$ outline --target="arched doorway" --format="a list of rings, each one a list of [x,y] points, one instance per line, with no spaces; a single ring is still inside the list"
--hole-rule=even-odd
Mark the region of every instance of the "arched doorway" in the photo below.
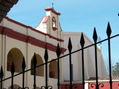
[[[22,72],[22,67],[23,55],[21,51],[17,48],[12,48],[9,52],[7,56],[7,70],[10,71],[11,70],[11,66],[13,62],[15,66],[15,72]]]
[[[15,84],[13,85],[13,89],[22,89],[19,85]],[[11,85],[10,87],[7,89],[11,89]]]
[[[57,78],[57,61],[54,61],[50,63],[49,66],[49,77],[52,78]]]
[[[39,76],[44,76],[44,66],[39,66],[41,67],[36,68],[36,75]],[[43,64],[43,61],[40,55],[38,54],[36,54],[37,63],[36,66],[41,65],[39,64]],[[31,64],[31,68],[33,68],[34,64],[33,63],[33,58],[32,56]],[[31,74],[32,76],[34,74],[32,69]]]

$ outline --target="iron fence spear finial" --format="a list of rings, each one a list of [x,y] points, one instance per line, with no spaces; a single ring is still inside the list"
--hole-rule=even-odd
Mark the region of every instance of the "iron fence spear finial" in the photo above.
[[[109,21],[108,23],[107,30],[106,32],[108,37],[110,37],[112,32]]]
[[[84,38],[83,33],[81,33],[81,37],[80,42],[82,49],[84,46],[85,42]]]
[[[84,66],[84,46],[85,42],[84,38],[83,33],[81,33],[81,37],[80,41],[82,52],[82,79],[83,89],[85,89],[85,79]]]
[[[108,21],[107,31],[106,31],[108,38],[108,48],[109,52],[108,50],[109,62],[109,72],[110,84],[110,89],[112,89],[112,77],[111,70],[112,72],[111,67],[111,49],[110,42],[110,38],[112,31],[111,30],[110,23]]]
[[[23,72],[24,71],[26,66],[25,59],[23,56],[22,67]]]
[[[98,69],[97,56],[97,44],[96,46],[97,42],[97,38],[98,36],[97,35],[96,28],[94,28],[93,38],[95,46],[94,45],[95,51],[95,65],[96,77],[96,89],[99,89],[98,80]]]
[[[72,89],[72,84],[73,78],[72,74],[73,76],[72,71],[73,73],[72,68],[72,62],[71,57],[72,45],[71,38],[69,38],[68,46],[69,54],[69,65],[70,77],[70,89]]]
[[[94,42],[97,42],[97,35],[96,28],[94,26],[93,38]]]
[[[71,54],[72,49],[72,45],[71,38],[69,36],[68,48],[68,49]]]
[[[57,50],[56,51],[57,57],[59,57],[61,53],[61,50],[58,42],[57,46]]]

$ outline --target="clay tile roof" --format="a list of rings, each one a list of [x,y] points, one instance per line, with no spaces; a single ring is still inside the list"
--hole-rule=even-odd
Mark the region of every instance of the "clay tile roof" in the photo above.
[[[7,14],[13,6],[15,4],[19,1],[17,0],[0,0],[0,23],[4,17],[6,17]]]

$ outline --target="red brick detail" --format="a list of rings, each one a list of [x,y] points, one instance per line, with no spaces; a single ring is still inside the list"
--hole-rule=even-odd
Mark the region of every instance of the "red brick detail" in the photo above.
[[[5,17],[6,19],[14,23],[22,26],[27,28],[28,26],[25,25],[21,23],[11,19],[7,17]]]
[[[19,40],[23,42],[29,43],[36,46],[43,48],[45,48],[47,44],[47,48],[50,50],[55,52],[57,47],[49,43],[47,43],[43,41],[37,39],[30,36],[27,36],[25,35],[12,30],[13,29],[11,29],[4,27],[0,26],[0,34],[4,35],[8,35],[7,36],[17,40]],[[63,54],[65,51],[67,50],[65,48],[61,48]]]

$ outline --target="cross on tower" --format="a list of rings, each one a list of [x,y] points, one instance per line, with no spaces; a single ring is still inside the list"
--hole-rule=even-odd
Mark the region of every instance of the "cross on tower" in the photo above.
[[[52,1],[52,9],[54,9],[54,3]]]

